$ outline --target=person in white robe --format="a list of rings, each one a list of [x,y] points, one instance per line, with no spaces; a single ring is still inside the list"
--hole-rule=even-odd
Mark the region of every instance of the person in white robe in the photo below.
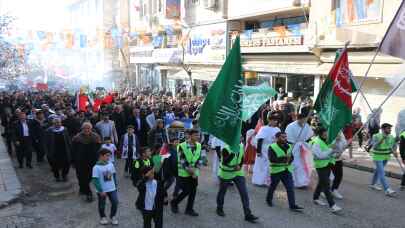
[[[299,113],[297,120],[291,123],[287,126],[285,131],[287,135],[288,142],[294,145],[293,150],[293,154],[294,158],[293,165],[294,169],[293,174],[294,183],[295,187],[300,188],[304,188],[308,186],[311,179],[312,165],[311,159],[312,153],[310,153],[310,148],[308,141],[312,138],[314,134],[312,128],[307,122],[308,117],[308,113]],[[305,157],[301,156],[304,155]]]
[[[268,151],[268,147],[275,141],[275,137],[276,133],[280,132],[280,129],[276,126],[278,126],[278,116],[273,114],[269,113],[268,118],[269,123],[265,126],[261,127],[256,136],[257,144],[257,150],[255,162],[253,167],[252,182],[253,184],[261,186],[269,186],[270,184],[269,166]]]

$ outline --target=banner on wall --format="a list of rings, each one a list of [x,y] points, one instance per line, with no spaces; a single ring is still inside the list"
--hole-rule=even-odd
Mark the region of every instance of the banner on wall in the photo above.
[[[226,53],[226,23],[218,23],[216,24],[206,25],[193,27],[186,42],[186,51],[185,62],[192,63],[222,63],[225,61]]]

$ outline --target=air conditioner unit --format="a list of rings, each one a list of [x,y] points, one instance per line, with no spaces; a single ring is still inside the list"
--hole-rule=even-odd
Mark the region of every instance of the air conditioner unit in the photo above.
[[[209,9],[214,9],[216,8],[218,4],[218,0],[204,0],[204,8]]]

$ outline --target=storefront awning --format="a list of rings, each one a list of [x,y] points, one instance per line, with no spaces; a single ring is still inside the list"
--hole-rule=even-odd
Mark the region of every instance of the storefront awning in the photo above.
[[[243,55],[243,64],[242,66],[244,71],[249,71],[264,72],[273,73],[296,74],[305,74],[312,75],[316,74],[316,70],[319,66],[319,59],[317,59],[315,55],[311,54],[271,54],[257,55],[251,54],[253,55]]]
[[[196,80],[213,81],[215,80],[218,74],[219,70],[219,68],[218,67],[218,71],[212,70],[208,70],[202,71],[204,70],[192,70],[192,79]],[[189,80],[189,77],[186,71],[185,70],[173,71],[169,70],[167,77],[169,79],[174,79]]]
[[[387,55],[379,54],[376,58],[369,72],[368,76],[370,77],[383,78],[390,77],[399,73],[400,67],[403,62],[401,59],[395,58]],[[375,53],[376,52],[364,51],[349,51],[349,67],[351,70],[353,75],[357,77],[363,77],[367,71]],[[320,58],[323,63],[319,66],[317,70],[317,74],[327,75],[333,66],[333,62],[335,57],[335,52],[323,52]]]
[[[373,64],[369,72],[368,77],[385,78],[387,78],[398,74],[400,69],[401,64],[397,64],[393,63],[394,64]],[[363,64],[349,63],[349,67],[354,77],[364,77],[367,70],[369,66],[369,64]],[[324,63],[317,68],[316,73],[316,74],[327,75],[329,74],[329,72],[333,66],[333,64],[331,63]]]
[[[295,74],[307,74],[312,75],[317,74],[316,72],[318,68],[318,64],[305,64],[294,62],[269,62],[265,64],[259,64],[249,63],[243,64],[243,70],[246,71],[266,72],[273,73]]]

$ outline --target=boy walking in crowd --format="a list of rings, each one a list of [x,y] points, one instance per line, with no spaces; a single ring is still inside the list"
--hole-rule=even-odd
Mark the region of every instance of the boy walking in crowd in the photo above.
[[[116,179],[116,172],[113,163],[109,162],[111,154],[112,153],[108,150],[104,148],[99,151],[99,160],[93,168],[92,175],[92,181],[96,189],[98,198],[98,205],[101,225],[107,225],[109,222],[106,217],[105,212],[106,198],[108,197],[110,201],[111,205],[110,219],[112,225],[118,225],[118,221],[116,216],[118,204],[117,186]]]
[[[117,150],[116,146],[112,143],[111,138],[112,137],[104,137],[102,146],[100,147],[108,150],[111,152],[111,156],[110,157],[109,162],[114,163],[115,161],[115,155]]]

